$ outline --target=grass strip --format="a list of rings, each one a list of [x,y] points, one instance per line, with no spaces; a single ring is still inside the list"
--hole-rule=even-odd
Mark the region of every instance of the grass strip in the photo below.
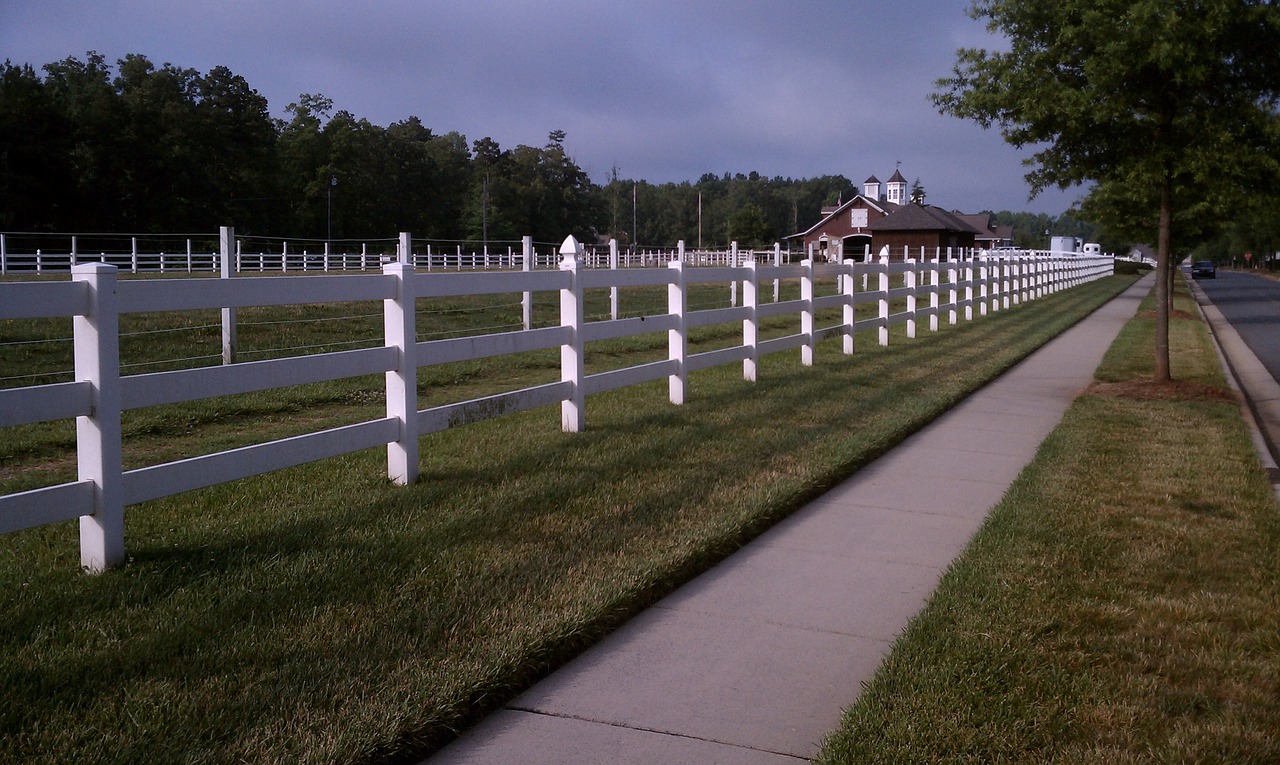
[[[1176,386],[1151,384],[1154,320],[1142,312],[1125,327],[1095,374],[1100,382],[1077,400],[941,583],[927,606],[911,623],[818,757],[820,763],[1276,763],[1280,754],[1280,512],[1232,396],[1228,392],[1206,331],[1186,293],[1180,291],[1170,332]]]
[[[895,444],[1133,282],[1116,276],[967,324],[882,349],[863,336],[858,354],[844,358],[834,342],[821,346],[815,369],[801,367],[794,353],[765,357],[758,384],[743,383],[736,365],[694,374],[688,405],[668,405],[664,384],[638,386],[589,399],[587,433],[563,434],[553,407],[423,438],[423,480],[408,488],[389,485],[378,449],[131,507],[128,512],[128,564],[98,576],[77,574],[75,524],[58,524],[0,538],[0,688],[0,753],[16,762],[398,763],[429,752],[506,698]]]

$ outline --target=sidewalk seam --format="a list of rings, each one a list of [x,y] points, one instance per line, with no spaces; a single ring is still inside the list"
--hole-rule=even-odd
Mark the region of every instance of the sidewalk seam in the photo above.
[[[800,762],[811,762],[807,758],[790,753],[752,747],[719,740],[662,730],[627,725],[601,720],[572,715],[558,714],[532,708],[516,706],[506,706],[507,710],[551,718],[571,720],[615,728],[702,742],[743,750],[758,752],[790,758]]]

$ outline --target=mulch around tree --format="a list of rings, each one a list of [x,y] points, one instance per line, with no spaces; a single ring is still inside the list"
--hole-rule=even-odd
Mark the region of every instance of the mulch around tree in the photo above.
[[[1170,318],[1180,320],[1199,319],[1196,315],[1180,309],[1170,310]],[[1136,318],[1155,318],[1156,314],[1154,311],[1143,312],[1138,314]]]

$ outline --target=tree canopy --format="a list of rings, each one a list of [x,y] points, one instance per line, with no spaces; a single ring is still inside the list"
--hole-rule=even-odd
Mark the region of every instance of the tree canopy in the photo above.
[[[427,240],[512,242],[527,234],[539,242],[557,244],[570,233],[587,242],[613,237],[626,247],[724,246],[768,247],[819,222],[822,208],[850,198],[859,190],[842,174],[798,179],[739,172],[705,173],[695,181],[655,183],[624,177],[616,167],[602,185],[593,182],[572,157],[565,131],[551,130],[544,145],[503,147],[489,135],[472,141],[458,132],[435,132],[416,115],[383,127],[343,109],[321,93],[303,93],[274,119],[263,96],[225,66],[202,72],[132,54],[112,65],[92,51],[83,60],[72,57],[41,67],[0,65],[0,231],[196,233],[231,224],[244,234],[346,239],[385,237],[403,230]],[[1043,246],[1028,238],[1052,227],[1056,232],[1071,222],[1039,215],[1026,231],[1018,214],[1007,213],[1029,246]],[[917,198],[925,192],[917,179]]]
[[[1280,9],[1270,0],[976,0],[969,13],[1006,42],[1008,50],[960,49],[952,76],[939,80],[933,100],[942,112],[974,120],[985,127],[998,126],[1010,145],[1033,148],[1027,179],[1034,191],[1094,182],[1093,201],[1084,208],[1096,215],[1113,212],[1111,223],[1156,234],[1158,257],[1156,380],[1170,380],[1168,345],[1169,288],[1173,272],[1173,234],[1196,237],[1207,234],[1214,214],[1221,213],[1231,195],[1271,182],[1277,175],[1277,99],[1280,89]]]

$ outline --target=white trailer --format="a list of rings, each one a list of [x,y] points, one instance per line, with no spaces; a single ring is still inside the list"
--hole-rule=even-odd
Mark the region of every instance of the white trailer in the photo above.
[[[1083,240],[1079,237],[1069,236],[1053,236],[1051,239],[1050,250],[1055,253],[1079,253],[1083,244]]]

